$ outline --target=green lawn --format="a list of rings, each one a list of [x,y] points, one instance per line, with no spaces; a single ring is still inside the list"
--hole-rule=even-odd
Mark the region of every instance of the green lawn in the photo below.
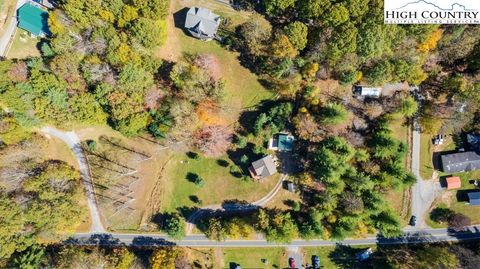
[[[434,168],[433,170],[432,155],[433,154],[432,147],[431,136],[427,134],[421,134],[420,160],[420,166],[419,168],[421,177],[426,180],[431,179],[433,174]]]
[[[167,22],[168,28],[167,42],[157,52],[158,57],[172,61],[177,61],[181,59],[183,54],[206,54],[213,55],[217,59],[219,72],[218,76],[225,81],[226,94],[224,98],[223,105],[227,108],[222,116],[230,123],[236,122],[239,114],[242,109],[258,104],[262,100],[270,99],[274,97],[274,93],[267,90],[259,83],[257,76],[241,65],[238,58],[239,54],[228,50],[224,48],[216,41],[211,41],[207,42],[196,39],[185,33],[183,29],[175,27],[174,16],[170,15]],[[203,6],[211,9],[215,12],[229,18],[232,24],[229,28],[248,20],[251,14],[247,12],[243,12],[235,11],[223,5],[210,1],[196,0],[189,2],[189,6]],[[172,13],[176,13],[186,7],[177,0],[173,0],[171,6]],[[176,23],[181,24],[181,21]]]
[[[15,36],[10,48],[7,53],[7,58],[16,59],[23,59],[32,56],[40,56],[40,51],[36,48],[40,38],[35,37],[31,37],[29,33],[21,29],[17,29]]]
[[[410,216],[408,214],[402,217],[401,215],[403,207],[403,195],[404,189],[403,188],[396,190],[391,190],[384,196],[388,204],[401,218],[402,226],[406,225]],[[408,141],[408,126],[404,124],[403,120],[396,120],[391,123],[390,127],[392,131],[393,136],[397,139],[409,145],[410,145],[410,141]],[[405,164],[404,162],[405,167],[408,167],[409,154],[408,152],[405,158]]]
[[[468,181],[476,179],[480,179],[480,170],[476,170],[478,171],[458,173],[454,175],[459,176],[462,181],[462,188],[458,190],[451,190],[446,192],[452,192],[448,203],[441,203],[436,206],[439,207],[447,207],[456,212],[461,213],[467,216],[472,220],[472,224],[480,224],[480,207],[467,205],[468,200],[466,192],[470,191],[474,191],[474,186]],[[435,227],[444,227],[447,225],[445,224],[434,223],[429,217],[427,221],[430,226]]]
[[[373,245],[370,246],[367,245],[363,246],[349,246],[327,247],[310,247],[302,248],[304,254],[303,257],[303,263],[311,264],[311,258],[313,254],[319,256],[321,262],[322,268],[326,269],[355,268],[363,268],[360,263],[357,262],[355,258],[355,254],[370,247],[375,251],[376,247]],[[370,266],[365,268],[371,268]]]
[[[230,172],[230,166],[234,165],[225,157],[221,159],[228,161],[229,167],[223,167],[218,163],[218,159],[212,158],[205,158],[200,155],[198,159],[191,159],[186,154],[176,153],[172,157],[164,173],[164,188],[161,207],[161,211],[173,211],[180,207],[205,206],[213,204],[219,204],[226,200],[236,199],[251,202],[259,199],[265,195],[275,186],[279,179],[279,174],[274,175],[259,182],[255,182],[249,178],[247,180],[233,176]],[[204,179],[204,186],[200,187],[191,182],[187,178],[189,173],[197,175]],[[201,205],[192,201],[193,195],[202,201]]]
[[[223,251],[223,268],[229,269],[232,268],[233,264],[239,264],[243,268],[264,268],[268,269],[273,268],[283,268],[287,266],[287,260],[286,253],[284,248],[224,248]],[[265,259],[267,261],[264,263]]]
[[[285,248],[227,248],[223,249],[223,268],[227,269],[234,268],[233,265],[238,264],[243,268],[286,268],[288,265],[288,256]],[[349,246],[327,247],[305,247],[300,250],[303,255],[303,264],[307,263],[311,266],[311,258],[313,254],[319,256],[321,262],[322,268],[326,269],[355,268],[365,268],[355,260],[355,254],[370,247],[375,251],[376,247],[375,245],[366,246]],[[382,268],[382,264],[378,263],[375,268]],[[267,260],[268,264],[263,263],[263,259]],[[371,266],[366,268],[372,268]]]
[[[460,177],[462,181],[462,189],[454,191],[456,193],[452,197],[452,203],[450,207],[454,211],[462,213],[471,218],[472,222],[476,224],[480,223],[480,206],[470,206],[465,204],[468,199],[465,201],[466,191],[474,190],[474,186],[468,181],[476,179],[480,179],[480,172],[478,169],[477,171],[460,173],[455,174]],[[457,200],[457,197],[459,197],[460,201]]]
[[[434,221],[430,218],[430,214],[428,214],[428,218],[427,216],[426,221],[427,225],[428,225],[433,228],[444,228],[448,227],[447,223],[439,223]],[[448,208],[448,206],[447,205],[443,203],[439,203],[433,208]]]
[[[395,190],[390,190],[386,195],[385,193],[384,197],[387,203],[392,210],[397,213],[397,214],[400,218],[401,224],[402,227],[407,225],[409,218],[410,220],[411,213],[410,215],[410,210],[406,211],[409,212],[404,216],[400,215],[402,214],[403,206],[403,200],[404,190],[402,187],[401,189]]]

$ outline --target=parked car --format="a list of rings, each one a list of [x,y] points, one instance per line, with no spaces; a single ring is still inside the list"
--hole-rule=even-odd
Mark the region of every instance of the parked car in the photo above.
[[[415,226],[416,224],[416,220],[417,220],[416,216],[413,215],[410,220],[409,224],[412,226]]]
[[[313,255],[312,258],[312,269],[319,269],[320,267],[320,259],[317,255]]]
[[[372,248],[369,248],[356,254],[356,259],[361,262],[362,262],[369,259],[371,254],[373,253]]]
[[[291,257],[290,257],[288,261],[289,263],[289,265],[291,269],[295,269],[296,267],[295,259]]]

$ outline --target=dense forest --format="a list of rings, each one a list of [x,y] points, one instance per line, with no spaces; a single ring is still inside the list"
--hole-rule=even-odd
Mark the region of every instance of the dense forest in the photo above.
[[[416,180],[404,166],[408,145],[392,136],[391,124],[398,121],[409,123],[418,113],[422,129],[429,134],[480,129],[480,27],[471,25],[384,25],[382,0],[297,0],[233,1],[237,8],[253,12],[252,19],[230,31],[221,32],[223,48],[239,52],[241,63],[257,75],[264,86],[277,94],[275,100],[259,105],[248,113],[255,115],[248,123],[235,126],[235,134],[217,126],[215,122],[202,120],[202,111],[212,108],[221,109],[225,87],[224,80],[214,78],[205,70],[209,60],[200,55],[185,55],[181,62],[171,63],[155,57],[153,51],[168,38],[166,29],[169,1],[165,0],[61,0],[57,9],[49,12],[49,25],[53,37],[41,41],[41,57],[0,61],[0,104],[3,109],[0,120],[1,148],[2,159],[22,147],[37,143],[32,132],[35,127],[50,124],[67,129],[80,125],[108,125],[128,137],[148,133],[158,139],[192,139],[192,145],[208,156],[220,156],[230,148],[246,151],[253,137],[266,139],[276,132],[287,129],[297,136],[302,170],[294,178],[306,194],[304,200],[286,212],[264,208],[248,216],[225,217],[213,215],[203,220],[199,227],[211,238],[219,240],[245,237],[253,230],[265,233],[269,241],[287,242],[298,236],[305,238],[344,238],[348,236],[362,236],[377,230],[389,238],[402,234],[399,216],[389,208],[382,195],[390,190],[410,186]],[[56,239],[56,233],[75,226],[83,209],[73,206],[80,193],[79,176],[71,166],[55,160],[32,160],[27,158],[21,162],[2,165],[0,204],[5,217],[1,218],[0,259],[24,251],[37,243]],[[419,105],[406,89],[366,103],[353,98],[350,90],[353,83],[377,86],[404,81],[411,86],[419,86],[425,99]],[[181,239],[184,222],[175,214],[163,229]],[[322,86],[324,81],[335,81],[343,91],[333,92]],[[11,187],[11,172],[17,175]],[[263,153],[257,144],[256,153]]]

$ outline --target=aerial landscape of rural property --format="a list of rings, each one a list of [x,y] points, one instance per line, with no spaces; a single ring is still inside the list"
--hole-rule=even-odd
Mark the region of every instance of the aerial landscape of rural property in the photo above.
[[[335,268],[480,269],[480,2],[473,0],[63,0],[0,0],[0,268],[241,269],[275,268],[306,269]]]

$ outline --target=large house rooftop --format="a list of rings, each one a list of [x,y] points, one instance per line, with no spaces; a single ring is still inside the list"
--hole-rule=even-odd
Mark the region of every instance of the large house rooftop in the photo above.
[[[442,155],[441,160],[443,172],[450,173],[478,170],[480,169],[480,155],[473,151],[468,151],[466,152],[462,152],[450,154]]]
[[[214,13],[208,9],[201,7],[193,7],[188,10],[186,17],[185,24],[185,28],[195,37],[200,39],[209,40],[214,38],[218,29],[220,22],[220,16]]]
[[[18,20],[18,27],[27,31],[36,36],[43,36],[51,34],[48,27],[48,12],[30,3],[27,3],[20,7],[17,12]]]

